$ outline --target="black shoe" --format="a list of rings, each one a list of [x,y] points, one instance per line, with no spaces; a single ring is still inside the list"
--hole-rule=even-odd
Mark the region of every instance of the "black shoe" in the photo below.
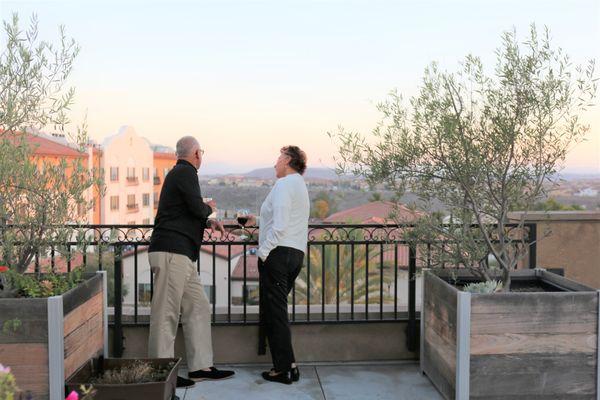
[[[188,373],[189,378],[195,381],[212,380],[217,380],[226,379],[231,377],[236,373],[233,371],[219,370],[214,367],[210,367],[210,371],[199,370]]]
[[[194,386],[195,385],[195,381],[178,376],[177,375],[177,380],[176,387],[179,388],[189,388]]]
[[[292,367],[290,370],[290,377],[293,383],[299,381],[300,375],[298,367]],[[273,372],[276,370],[273,368],[271,368],[271,371]]]
[[[288,385],[292,383],[292,378],[290,377],[290,373],[289,371],[287,372],[279,373],[275,375],[271,375],[271,373],[269,372],[263,372],[262,375],[263,378],[268,381],[281,383],[284,384],[288,384]]]
[[[300,375],[298,367],[292,367],[290,371],[290,376],[292,381],[295,382],[299,381]]]

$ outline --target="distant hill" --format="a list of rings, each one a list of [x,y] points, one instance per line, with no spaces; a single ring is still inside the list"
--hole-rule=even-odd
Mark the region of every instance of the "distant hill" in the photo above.
[[[570,180],[594,179],[600,179],[600,173],[589,171],[591,172],[561,172],[559,175],[561,179]]]
[[[318,179],[337,180],[338,177],[334,169],[324,168],[308,168],[304,175],[307,179]],[[275,179],[275,171],[273,167],[268,168],[262,168],[253,170],[247,173],[242,175],[249,178],[262,179]]]

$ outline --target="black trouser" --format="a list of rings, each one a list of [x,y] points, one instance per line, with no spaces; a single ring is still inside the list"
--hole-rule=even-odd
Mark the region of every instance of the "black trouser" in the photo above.
[[[288,316],[288,296],[301,269],[304,255],[302,251],[288,247],[279,246],[272,250],[264,263],[259,258],[260,290],[260,309],[261,325],[267,338],[272,357],[274,367],[277,372],[285,372],[291,370],[291,363],[295,362],[291,339]]]

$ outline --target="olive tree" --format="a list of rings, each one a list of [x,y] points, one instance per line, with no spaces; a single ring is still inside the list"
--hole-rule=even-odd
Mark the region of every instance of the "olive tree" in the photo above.
[[[65,228],[64,224],[85,222],[85,211],[91,207],[92,191],[100,192],[102,183],[95,172],[88,168],[85,152],[71,161],[41,162],[35,155],[35,146],[27,139],[41,129],[52,129],[67,132],[72,140],[83,146],[87,142],[85,124],[73,133],[68,133],[68,111],[74,100],[74,89],[65,87],[80,47],[72,40],[66,37],[62,26],[57,45],[38,39],[38,23],[34,15],[27,30],[20,29],[18,17],[15,13],[10,21],[4,21],[4,47],[0,55],[0,265],[7,265],[15,272],[22,273],[27,270],[36,254],[43,256],[51,244],[65,242],[73,239],[71,230]]]
[[[526,212],[545,196],[549,186],[553,184],[569,149],[582,140],[589,129],[580,119],[580,114],[590,106],[597,89],[593,59],[583,66],[573,67],[568,56],[559,48],[552,47],[548,28],[540,35],[533,24],[527,39],[520,43],[515,30],[503,33],[501,45],[496,51],[495,67],[490,70],[485,68],[480,58],[472,55],[466,57],[457,72],[443,71],[435,62],[426,69],[418,92],[406,103],[396,91],[378,107],[383,116],[370,137],[341,129],[332,135],[339,141],[338,167],[364,176],[372,183],[386,182],[399,193],[409,191],[417,195],[426,211],[434,200],[443,203],[446,213],[431,213],[421,219],[410,233],[411,240],[431,245],[433,266],[450,263],[468,268],[483,281],[502,280],[499,290],[510,290],[510,272],[528,252],[523,240],[523,228]],[[516,209],[525,211],[516,228],[509,226],[509,212]]]

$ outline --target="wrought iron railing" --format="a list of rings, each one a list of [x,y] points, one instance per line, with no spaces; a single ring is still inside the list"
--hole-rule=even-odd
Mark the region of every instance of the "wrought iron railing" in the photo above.
[[[413,225],[352,225],[310,224],[308,236],[308,247],[303,268],[290,295],[289,301],[290,321],[294,324],[362,323],[403,321],[408,323],[407,335],[408,349],[416,349],[418,330],[416,323],[419,308],[417,292],[420,288],[417,270],[430,265],[430,245],[426,243],[410,244],[405,238],[405,231],[412,229]],[[62,227],[72,230],[72,242],[51,244],[44,254],[37,254],[32,264],[32,270],[52,269],[59,272],[67,272],[80,265],[90,269],[109,270],[109,303],[114,331],[114,354],[122,354],[122,326],[148,324],[153,284],[153,279],[145,253],[149,245],[153,227],[149,225],[87,225]],[[257,228],[248,228],[243,232],[248,238],[243,240],[237,235],[219,236],[207,230],[196,266],[212,307],[212,323],[218,325],[252,325],[258,323],[258,272],[256,266]],[[525,224],[521,233],[524,245],[528,247],[528,257],[523,266],[536,267],[536,224]],[[226,226],[230,230],[239,230],[238,226]],[[14,230],[20,227],[8,227]]]

